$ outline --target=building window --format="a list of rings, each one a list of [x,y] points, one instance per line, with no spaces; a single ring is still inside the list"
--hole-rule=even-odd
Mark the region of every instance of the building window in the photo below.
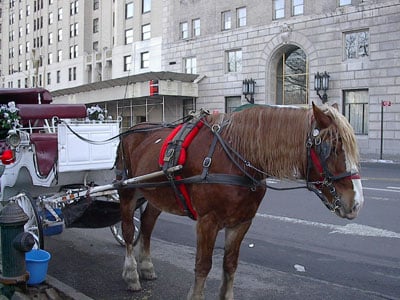
[[[132,59],[131,55],[126,55],[128,56],[124,56],[124,71],[131,71],[131,65]]]
[[[140,54],[141,60],[141,66],[142,70],[144,68],[148,68],[149,66],[149,52],[143,52]]]
[[[351,5],[351,0],[339,0],[339,6],[342,6]]]
[[[28,42],[30,41],[26,42],[25,49],[25,53],[29,53],[30,51],[30,42]]]
[[[133,18],[134,14],[134,3],[132,2],[128,3],[126,3],[125,6],[125,19]]]
[[[69,71],[69,81],[73,81],[76,80],[76,67],[73,67],[68,69]]]
[[[51,11],[48,16],[48,22],[49,26],[51,24],[53,24],[54,18],[53,19],[53,14]]]
[[[74,58],[74,46],[70,46],[69,57],[70,59]]]
[[[78,0],[71,2],[70,5],[70,14],[71,16],[77,14],[78,12]]]
[[[279,19],[284,18],[285,14],[284,9],[285,11],[285,1],[283,0],[273,0],[273,3],[274,19]]]
[[[93,50],[97,52],[99,48],[99,44],[98,41],[94,41],[96,42],[93,42]]]
[[[187,57],[189,58],[184,58],[184,68],[185,68],[184,72],[190,74],[197,74],[197,62],[196,57]]]
[[[193,35],[194,37],[199,36],[200,36],[201,31],[200,24],[200,19],[196,19],[192,20],[192,25]]]
[[[94,0],[93,3],[93,10],[95,10],[99,9],[99,0]]]
[[[47,74],[47,85],[51,85],[51,74],[49,71]]]
[[[15,32],[13,30],[9,32],[9,42],[12,42],[14,39]]]
[[[344,34],[345,45],[344,46],[344,51],[345,59],[350,59],[363,57],[369,55],[369,32],[367,31],[361,31],[357,32],[349,32]]]
[[[142,0],[142,13],[146,13],[151,11],[151,0]]]
[[[56,82],[59,83],[61,82],[61,73],[62,72],[58,71],[56,73]]]
[[[147,40],[151,38],[151,26],[150,24],[146,24],[142,26],[142,40]]]
[[[58,29],[58,41],[62,41],[62,29]]]
[[[227,72],[241,72],[242,70],[242,51],[240,50],[233,50],[227,52]]]
[[[228,30],[232,28],[232,20],[231,11],[224,11],[226,12],[222,12],[222,19],[221,17],[222,25],[222,30]]]
[[[236,96],[232,97],[226,97],[225,100],[225,111],[226,113],[230,113],[234,111],[234,110],[240,106],[241,106],[241,97],[239,96]]]
[[[133,29],[128,29],[126,30],[125,31],[125,45],[130,44],[134,43],[133,42]]]
[[[187,22],[184,22],[180,23],[180,38],[183,39],[187,39],[189,37],[188,24]]]
[[[292,0],[292,15],[295,16],[299,15],[303,15],[304,11],[304,0]]]
[[[78,36],[78,23],[73,23],[75,24],[71,24],[70,27],[70,37]]]
[[[58,11],[58,21],[61,21],[63,18],[63,12],[62,8],[59,8]]]
[[[62,50],[58,50],[57,53],[57,62],[61,62],[62,60]]]
[[[247,22],[247,14],[246,7],[242,7],[237,9],[237,27],[242,27],[246,26]]]
[[[48,44],[51,45],[53,44],[53,34],[51,31],[48,35]]]
[[[30,6],[31,5],[27,5],[26,8],[26,16],[29,16],[30,14],[30,9],[31,11]]]
[[[26,29],[25,32],[26,30],[26,34],[27,36],[30,32],[30,23],[27,23],[26,25]]]
[[[276,104],[285,105],[308,104],[308,99],[307,84],[308,80],[307,65],[307,58],[305,52],[301,49],[297,47],[292,47],[283,53],[277,65],[276,74]]]
[[[344,114],[352,126],[354,130],[355,134],[364,135],[368,135],[368,122],[369,118],[368,117],[369,111],[368,90],[355,90],[351,91],[343,91],[344,101]]]
[[[53,63],[53,54],[52,53],[48,53],[48,60],[47,64],[50,65]]]
[[[96,18],[94,19],[93,20],[93,33],[95,33],[99,32],[99,20],[100,19]]]

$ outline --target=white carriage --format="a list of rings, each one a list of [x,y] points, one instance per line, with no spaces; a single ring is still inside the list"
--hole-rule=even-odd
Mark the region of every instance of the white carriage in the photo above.
[[[88,192],[91,187],[104,185],[113,181],[115,176],[113,169],[120,132],[120,120],[88,121],[86,105],[80,104],[50,104],[52,98],[47,90],[37,88],[35,89],[0,89],[0,104],[5,105],[11,101],[15,102],[21,126],[7,131],[6,138],[0,139],[1,164],[0,162],[1,174],[0,182],[1,190],[0,199],[2,206],[13,200],[20,205],[30,219],[24,228],[35,237],[36,247],[43,248],[44,242],[43,235],[51,235],[61,233],[64,227],[84,227],[94,228],[111,226],[112,231],[117,240],[122,243],[117,224],[120,219],[118,195],[113,189],[92,195]],[[139,216],[134,220],[136,227],[140,226]],[[137,213],[141,213],[142,206]]]

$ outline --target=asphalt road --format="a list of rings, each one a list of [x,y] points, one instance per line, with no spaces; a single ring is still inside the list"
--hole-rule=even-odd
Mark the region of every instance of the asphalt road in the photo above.
[[[329,212],[315,195],[305,190],[281,192],[269,190],[242,244],[239,267],[235,281],[235,299],[400,299],[400,165],[367,163],[362,166],[365,206],[357,219],[350,221],[341,219]],[[124,249],[116,243],[108,229],[67,229],[60,235],[46,238],[46,248],[53,256],[49,266],[49,274],[94,299],[185,299],[193,279],[195,234],[195,223],[187,218],[163,214],[160,218],[153,235],[152,252],[158,280],[142,283],[143,291],[136,293],[128,292],[121,277]],[[214,264],[206,286],[206,299],[216,299],[220,282],[223,250],[223,231],[217,240],[214,256]],[[271,181],[270,185],[287,186],[294,183]]]

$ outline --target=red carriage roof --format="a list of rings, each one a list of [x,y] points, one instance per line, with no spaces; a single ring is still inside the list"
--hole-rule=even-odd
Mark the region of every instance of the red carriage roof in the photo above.
[[[17,104],[48,104],[52,102],[52,97],[49,91],[43,88],[0,88],[0,104],[6,104],[11,101],[13,101]]]

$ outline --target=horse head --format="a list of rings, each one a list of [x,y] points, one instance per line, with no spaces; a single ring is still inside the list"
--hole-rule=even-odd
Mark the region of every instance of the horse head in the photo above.
[[[331,107],[319,108],[313,103],[313,119],[312,126],[307,141],[308,165],[307,170],[307,182],[308,188],[316,193],[328,208],[342,218],[353,219],[356,217],[364,202],[361,180],[359,173],[359,163],[358,150],[354,133],[346,118],[337,111],[337,109]]]

